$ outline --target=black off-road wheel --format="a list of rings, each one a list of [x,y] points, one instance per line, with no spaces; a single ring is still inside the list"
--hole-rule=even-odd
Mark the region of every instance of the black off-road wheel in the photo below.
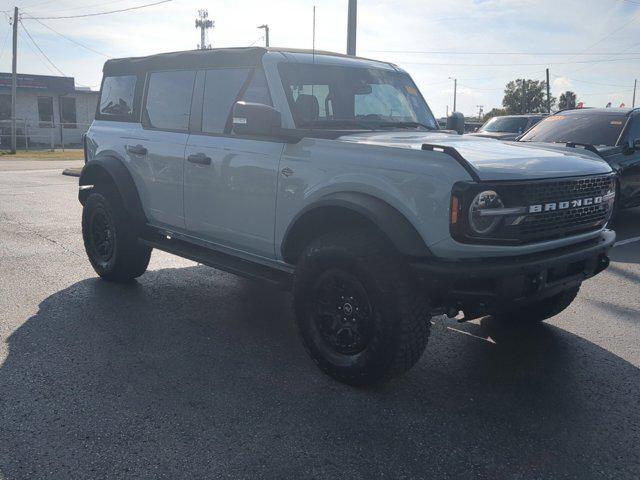
[[[112,193],[97,191],[89,196],[84,205],[82,217],[82,228],[85,250],[94,269],[101,278],[116,282],[128,282],[142,275],[146,270],[149,262],[152,249],[139,243],[138,238],[139,229],[124,209],[118,196]]]
[[[419,360],[426,346],[430,328],[430,309],[426,297],[417,291],[402,260],[384,239],[365,229],[358,229],[325,234],[306,247],[298,263],[294,283],[294,300],[297,325],[307,352],[323,371],[338,381],[353,385],[366,385],[386,380],[406,372]]]
[[[501,322],[517,324],[537,324],[549,319],[559,314],[571,305],[575,299],[579,291],[579,286],[567,290],[548,298],[535,302],[522,305],[517,308],[506,308],[502,311],[492,315],[497,320]]]

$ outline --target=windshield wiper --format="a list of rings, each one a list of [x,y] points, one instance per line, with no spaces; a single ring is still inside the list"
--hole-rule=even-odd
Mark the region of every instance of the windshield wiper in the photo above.
[[[437,130],[436,128],[429,126],[419,122],[407,121],[403,121],[399,122],[388,122],[376,123],[376,126],[381,127],[387,127],[408,128],[423,128],[427,130]]]

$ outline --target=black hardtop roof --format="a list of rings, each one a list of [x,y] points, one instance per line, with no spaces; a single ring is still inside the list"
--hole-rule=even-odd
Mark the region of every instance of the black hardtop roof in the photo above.
[[[334,52],[319,50],[272,47],[268,48],[260,47],[231,47],[213,49],[180,51],[156,54],[148,56],[111,59],[104,64],[103,70],[104,74],[117,75],[139,73],[151,70],[235,66],[255,66],[259,64],[263,55],[268,52],[312,54],[366,60],[372,61],[361,57],[356,57]]]
[[[236,48],[228,48],[182,51],[163,53],[142,57],[133,57],[108,60],[104,65],[103,70],[104,74],[127,74],[144,72],[149,70],[195,68],[225,66],[253,66],[258,65],[262,57],[267,50],[261,47],[240,47]]]
[[[625,115],[627,116],[639,110],[638,108],[596,108],[586,107],[584,108],[579,108],[563,110],[556,113],[559,114],[566,115],[581,114],[604,115]]]

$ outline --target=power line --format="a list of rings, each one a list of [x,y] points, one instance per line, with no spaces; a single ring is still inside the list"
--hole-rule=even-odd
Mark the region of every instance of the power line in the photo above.
[[[19,29],[18,34],[22,42],[27,45],[29,49],[33,52],[33,54],[37,56],[38,55],[38,51],[36,51],[32,44],[28,42],[28,38],[24,36],[20,30]],[[48,71],[49,70],[53,75],[58,75],[58,72],[52,68],[51,67],[48,63],[44,63],[44,65]]]
[[[123,2],[128,0],[111,0],[109,1],[96,3],[92,4],[66,8],[58,9],[54,12],[56,13],[68,11],[73,10],[86,9],[90,8],[97,7],[119,3]],[[34,5],[22,10],[23,12],[32,11],[33,8],[38,6],[38,4]],[[46,2],[42,2],[42,4],[51,3],[48,1]],[[47,14],[52,12],[44,12]],[[49,1],[55,1],[51,0]]]
[[[19,20],[19,21],[23,28],[26,34],[33,44],[41,54],[63,77],[67,77],[67,75],[60,69],[57,66],[43,51],[35,41],[22,21],[23,20]]]
[[[432,54],[437,55],[441,54],[452,55],[511,55],[515,56],[519,55],[526,56],[567,56],[571,55],[580,56],[596,56],[594,55],[605,56],[618,55],[622,53],[608,52],[595,53],[561,52],[507,52],[503,51],[493,52],[463,51],[428,51],[406,50],[362,50],[366,52],[377,53],[421,54]],[[633,55],[640,54],[640,52],[630,52],[625,55]]]
[[[600,39],[592,44],[585,48],[582,52],[583,53],[587,52],[595,47],[622,30],[635,21],[640,14],[640,10],[628,21]],[[576,56],[572,56],[569,60],[573,60]],[[622,51],[618,53],[614,55],[617,55],[623,53]],[[629,49],[624,50],[628,51]]]
[[[576,79],[562,75],[553,74],[551,75],[557,78],[565,78],[572,81],[580,83],[592,84],[594,85],[605,86],[620,87],[625,88],[623,87],[628,87],[628,85],[618,84],[607,83],[588,81],[580,79]]]
[[[173,1],[174,0],[162,0],[156,2],[133,7],[109,11],[75,15],[67,16],[56,16],[44,17],[46,16],[39,17],[25,16],[24,19],[43,20],[66,19],[81,18],[104,15],[123,12],[141,9],[166,3]]]
[[[0,48],[0,60],[3,57],[8,38],[11,31],[11,28],[8,28],[6,32],[5,36],[3,40],[2,45]]]
[[[48,25],[39,20],[34,18],[34,20],[40,24],[54,33],[67,40],[93,53],[109,58],[112,56],[99,51],[92,48],[59,32]]]
[[[424,62],[397,62],[406,64],[419,65],[444,66],[475,67],[509,67],[532,66],[566,65],[569,64],[594,64],[608,62],[640,60],[640,57],[633,57],[631,58],[620,58],[596,60],[588,60],[569,62],[558,62],[536,63],[521,63],[485,64],[459,63],[446,63]]]

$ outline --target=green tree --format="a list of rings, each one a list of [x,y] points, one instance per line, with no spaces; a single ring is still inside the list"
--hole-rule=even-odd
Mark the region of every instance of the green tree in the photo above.
[[[507,114],[540,113],[547,113],[546,85],[545,81],[526,79],[519,79],[508,82],[505,87],[503,100],[502,104]],[[556,100],[552,95],[551,100],[551,107],[555,106]],[[525,91],[523,97],[523,85]]]
[[[483,117],[482,121],[487,121],[492,118],[496,116],[503,116],[507,114],[506,109],[494,108],[493,109],[486,113]]]
[[[558,106],[560,110],[567,109],[572,109],[576,107],[577,101],[577,97],[575,93],[571,91],[566,91],[560,95],[559,99]]]

